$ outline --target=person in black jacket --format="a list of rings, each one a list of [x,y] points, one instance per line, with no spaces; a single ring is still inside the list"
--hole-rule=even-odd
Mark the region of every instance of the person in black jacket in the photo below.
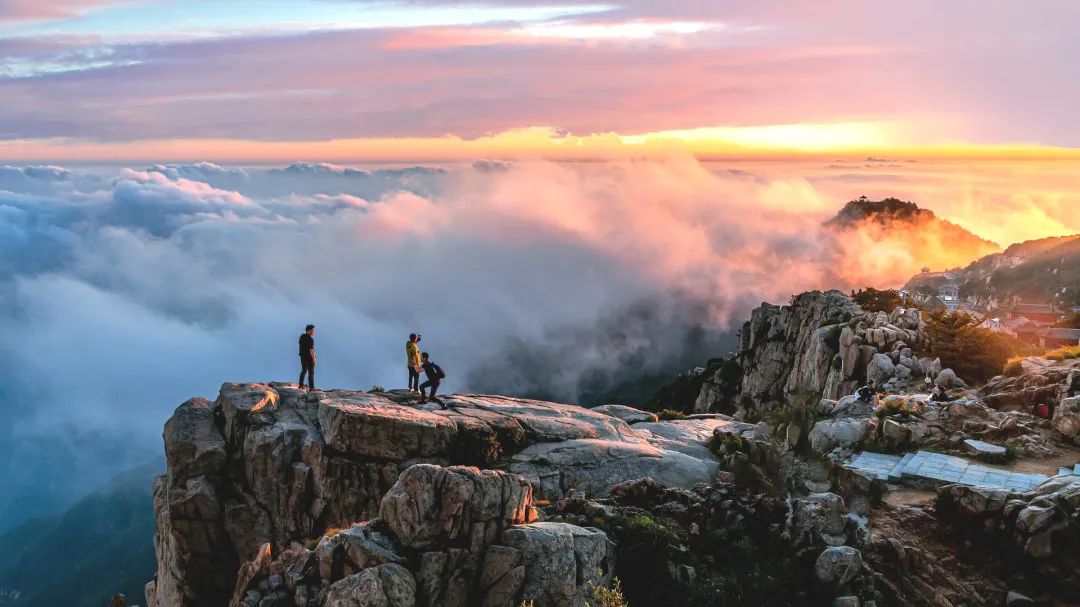
[[[855,394],[859,401],[866,403],[872,403],[873,397],[877,392],[874,379],[869,379],[867,384],[855,391]]]
[[[304,383],[305,373],[308,377],[308,390],[315,390],[314,377],[316,359],[314,341],[313,336],[315,332],[315,325],[309,324],[305,327],[305,331],[299,338],[299,355],[301,363],[301,371],[298,383],[300,389],[304,389]]]
[[[431,387],[430,398],[434,401],[437,390],[442,380],[446,377],[445,373],[441,367],[435,363],[431,361],[428,352],[421,353],[421,366],[428,380],[419,385],[421,396],[420,403],[426,403],[429,398],[424,389]],[[442,408],[446,408],[444,404]]]

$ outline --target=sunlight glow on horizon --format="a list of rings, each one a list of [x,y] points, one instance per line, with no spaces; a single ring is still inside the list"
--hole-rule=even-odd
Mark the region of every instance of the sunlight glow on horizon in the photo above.
[[[302,159],[332,162],[456,162],[483,159],[513,160],[518,159],[589,160],[690,155],[703,160],[736,159],[777,160],[807,158],[859,158],[882,155],[893,158],[913,158],[1001,160],[1080,159],[1080,149],[1028,144],[983,145],[960,142],[921,143],[903,139],[903,125],[884,122],[846,122],[713,127],[634,134],[602,133],[575,136],[547,126],[515,129],[474,138],[451,135],[436,137],[348,138],[330,140],[264,141],[241,139],[151,139],[109,142],[69,138],[0,141],[0,162],[177,162],[208,161],[230,163],[260,163],[291,162]]]

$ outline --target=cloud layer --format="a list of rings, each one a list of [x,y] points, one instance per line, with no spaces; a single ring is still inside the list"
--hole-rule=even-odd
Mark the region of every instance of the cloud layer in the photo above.
[[[876,159],[829,165],[705,165],[686,156],[663,160],[596,163],[484,162],[460,166],[359,169],[322,163],[300,163],[274,169],[230,168],[207,163],[93,170],[56,167],[0,167],[0,352],[8,362],[0,372],[0,426],[9,461],[23,461],[18,454],[78,450],[58,464],[44,460],[49,472],[88,482],[158,449],[161,424],[178,403],[193,395],[213,395],[222,381],[295,379],[295,339],[306,322],[318,324],[319,384],[340,387],[400,386],[403,341],[412,330],[425,334],[424,345],[450,373],[448,388],[540,394],[562,400],[590,399],[631,378],[677,371],[723,351],[748,310],[762,300],[783,301],[802,289],[897,284],[928,260],[941,265],[969,262],[967,250],[950,259],[948,248],[914,241],[857,234],[838,241],[819,227],[844,201],[862,194],[907,196],[1000,243],[1080,229],[1076,196],[1057,193],[1077,173],[1068,167],[1015,168],[1016,174]],[[1028,217],[1004,231],[1001,217]],[[1016,186],[1033,180],[1047,184],[1041,190]]]

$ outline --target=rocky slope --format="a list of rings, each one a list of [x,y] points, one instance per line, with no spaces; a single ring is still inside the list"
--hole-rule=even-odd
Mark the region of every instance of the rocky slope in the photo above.
[[[917,274],[910,279],[904,288],[913,291],[929,289],[934,292],[944,283],[959,284],[961,296],[979,309],[991,309],[1008,307],[1020,297],[1035,302],[1055,302],[1065,305],[1080,305],[1080,250],[1080,234],[1028,241],[1012,245],[1001,252],[981,257],[967,266],[944,273]]]
[[[170,607],[224,604],[233,593],[239,565],[254,558],[265,543],[278,550],[319,537],[325,530],[371,519],[386,506],[384,498],[403,472],[415,464],[464,464],[504,468],[528,480],[539,499],[557,499],[569,493],[601,494],[622,481],[648,476],[673,487],[688,487],[711,479],[719,465],[704,445],[714,428],[733,423],[716,417],[659,423],[649,417],[630,425],[621,409],[590,410],[575,406],[490,396],[456,395],[444,397],[445,411],[434,405],[419,406],[406,394],[341,391],[306,393],[284,384],[224,384],[215,402],[195,398],[181,405],[164,428],[168,472],[154,483],[158,572],[148,591],[151,607]]]
[[[945,458],[994,455],[974,439],[1006,445],[1029,467],[1046,458],[1080,458],[1080,361],[1025,360],[1017,372],[975,389],[926,354],[925,327],[917,310],[866,313],[839,291],[803,293],[786,306],[762,305],[743,329],[738,353],[713,367],[697,398],[704,413],[673,421],[621,405],[582,407],[494,396],[451,395],[444,410],[399,392],[302,392],[287,384],[224,384],[215,402],[195,398],[181,405],[164,428],[168,472],[154,483],[158,572],[145,591],[151,607],[519,606],[581,606],[618,575],[632,605],[977,605],[1024,604],[1024,594],[1053,602],[1080,599],[1073,544],[1080,533],[1080,475],[1068,467],[1014,487],[981,481],[907,475],[901,462],[922,461],[912,452],[932,449]],[[860,403],[846,393],[869,377],[877,378],[886,390],[878,404]],[[952,402],[928,402],[920,391],[926,376],[950,388]],[[1053,419],[1037,418],[1030,409],[1036,401],[1055,405]],[[1011,470],[991,470],[995,476],[1010,477]],[[906,502],[905,490],[922,496]],[[885,469],[865,464],[887,460]]]

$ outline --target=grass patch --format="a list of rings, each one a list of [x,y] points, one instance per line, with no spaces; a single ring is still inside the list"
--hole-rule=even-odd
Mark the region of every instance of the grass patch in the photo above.
[[[1049,360],[1061,361],[1069,359],[1075,359],[1080,358],[1080,345],[1072,346],[1059,348],[1046,352],[1043,357]]]
[[[306,548],[313,551],[323,539],[331,538],[346,529],[348,527],[330,527],[323,534],[309,540],[306,545]]]
[[[609,588],[601,586],[596,586],[590,579],[589,584],[595,604],[586,602],[586,607],[630,607],[623,595],[621,582],[618,578],[614,578],[612,586]]]

